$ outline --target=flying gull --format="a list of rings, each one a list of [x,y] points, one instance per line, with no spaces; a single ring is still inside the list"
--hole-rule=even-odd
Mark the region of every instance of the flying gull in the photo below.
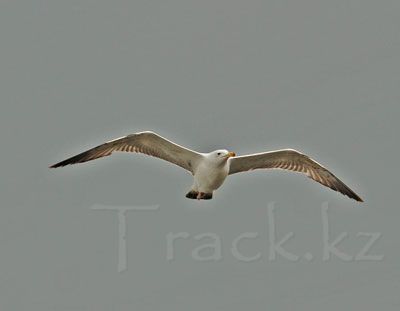
[[[143,131],[112,140],[51,166],[53,168],[84,162],[111,155],[115,151],[142,153],[168,161],[185,169],[193,175],[194,181],[192,186],[186,197],[191,199],[206,200],[213,198],[213,192],[221,186],[228,175],[259,169],[283,169],[302,173],[323,185],[341,193],[359,202],[364,202],[361,198],[327,169],[309,157],[293,149],[286,149],[240,156],[236,156],[235,152],[230,152],[224,149],[213,151],[209,153],[202,153],[194,151],[174,143],[151,131]]]

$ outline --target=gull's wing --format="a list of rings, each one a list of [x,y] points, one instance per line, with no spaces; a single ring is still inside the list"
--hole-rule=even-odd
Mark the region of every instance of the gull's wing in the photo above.
[[[202,157],[201,154],[178,145],[162,137],[155,133],[147,131],[128,135],[105,143],[58,163],[57,163],[49,167],[53,168],[60,167],[72,164],[80,163],[111,155],[115,151],[120,151],[142,153],[162,159],[175,164],[189,171],[193,174],[195,168]]]
[[[316,181],[357,201],[364,202],[361,198],[333,174],[321,165],[309,157],[295,150],[288,149],[235,157],[230,158],[230,167],[229,174],[234,174],[240,172],[258,169],[282,169],[289,170],[306,174],[310,178]]]

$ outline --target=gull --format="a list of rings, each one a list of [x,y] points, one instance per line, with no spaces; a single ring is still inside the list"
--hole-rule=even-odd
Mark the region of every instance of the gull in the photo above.
[[[282,169],[301,173],[323,185],[341,193],[359,202],[364,202],[359,196],[327,169],[306,155],[292,149],[285,149],[239,156],[233,152],[223,149],[216,150],[209,153],[201,153],[181,146],[151,131],[145,131],[132,134],[109,141],[51,166],[49,168],[55,168],[73,164],[85,162],[110,155],[116,151],[140,153],[159,158],[179,166],[190,172],[193,176],[194,182],[186,196],[190,199],[207,200],[212,199],[214,191],[222,185],[228,175],[259,169]]]

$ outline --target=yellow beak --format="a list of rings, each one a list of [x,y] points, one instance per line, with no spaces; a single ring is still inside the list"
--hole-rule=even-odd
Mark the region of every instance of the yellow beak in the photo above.
[[[237,155],[233,152],[229,152],[226,156],[227,158],[231,157],[235,157]]]

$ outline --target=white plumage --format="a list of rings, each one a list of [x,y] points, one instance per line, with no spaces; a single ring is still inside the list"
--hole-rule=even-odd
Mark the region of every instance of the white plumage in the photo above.
[[[220,187],[228,175],[256,169],[283,169],[303,173],[314,180],[357,201],[362,202],[361,198],[327,169],[309,157],[295,150],[289,149],[239,156],[224,149],[218,150],[208,153],[197,152],[176,144],[153,132],[146,131],[128,135],[105,143],[51,166],[53,168],[84,162],[111,155],[115,151],[136,152],[145,154],[159,158],[175,164],[189,171],[194,176],[194,181],[190,191],[185,196],[192,199],[211,199],[214,191]]]

